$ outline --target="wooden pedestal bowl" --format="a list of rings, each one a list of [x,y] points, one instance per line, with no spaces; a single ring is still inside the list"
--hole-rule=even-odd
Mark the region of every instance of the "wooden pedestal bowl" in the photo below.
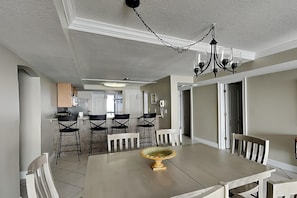
[[[143,157],[154,160],[154,162],[151,167],[154,171],[159,170],[166,170],[166,166],[162,163],[163,160],[170,159],[176,156],[176,152],[170,148],[168,147],[147,147],[149,148],[142,149],[140,153]]]

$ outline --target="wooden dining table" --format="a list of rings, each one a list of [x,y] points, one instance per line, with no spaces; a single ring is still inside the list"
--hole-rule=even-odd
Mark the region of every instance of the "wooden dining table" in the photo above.
[[[164,198],[173,196],[197,190],[216,185],[220,182],[227,183],[230,189],[259,180],[259,198],[263,197],[264,191],[264,179],[269,178],[275,169],[269,167],[237,156],[223,150],[221,150],[199,143],[197,144],[185,145],[171,148],[176,151],[176,156],[171,159],[163,161],[167,168],[166,170],[158,171],[152,171],[151,166],[153,161],[145,158],[140,155],[140,150],[96,155],[90,156],[88,160],[83,197],[90,198],[145,198]]]

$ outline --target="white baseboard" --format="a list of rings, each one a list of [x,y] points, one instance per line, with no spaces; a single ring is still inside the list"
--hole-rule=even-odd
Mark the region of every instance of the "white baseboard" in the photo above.
[[[268,165],[270,165],[274,167],[280,168],[285,170],[297,173],[297,166],[296,166],[282,162],[270,159],[268,159]]]
[[[198,142],[201,143],[202,143],[215,148],[218,148],[218,143],[217,143],[207,140],[196,137],[193,137],[193,140]]]

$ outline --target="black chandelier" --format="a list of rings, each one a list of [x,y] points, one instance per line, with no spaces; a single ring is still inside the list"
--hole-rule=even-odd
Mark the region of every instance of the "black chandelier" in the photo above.
[[[196,77],[205,72],[210,70],[208,68],[212,65],[211,71],[215,74],[215,78],[219,70],[219,68],[225,71],[229,71],[230,72],[235,73],[235,69],[241,64],[241,55],[239,51],[237,55],[238,56],[234,56],[232,48],[223,48],[218,55],[217,48],[217,42],[215,39],[215,24],[212,24],[209,30],[202,38],[187,45],[183,46],[177,46],[165,40],[161,37],[154,31],[150,27],[143,19],[136,9],[140,4],[140,0],[126,0],[126,5],[131,8],[132,8],[134,12],[149,32],[151,32],[164,46],[172,49],[178,52],[178,53],[182,53],[187,51],[193,46],[202,41],[210,34],[212,35],[212,39],[210,43],[211,47],[210,53],[204,52],[197,52],[196,60],[195,61],[193,70]]]
[[[196,76],[197,76],[203,73],[208,69],[212,62],[212,71],[216,77],[219,68],[230,72],[235,73],[235,69],[241,64],[241,54],[242,53],[238,52],[236,57],[234,56],[233,49],[231,48],[223,48],[220,53],[220,56],[218,55],[217,50],[217,42],[215,39],[215,24],[211,24],[213,25],[210,27],[212,35],[212,39],[210,43],[211,47],[210,54],[209,54],[205,52],[197,52],[197,55],[196,60],[194,64],[194,69],[193,69]]]

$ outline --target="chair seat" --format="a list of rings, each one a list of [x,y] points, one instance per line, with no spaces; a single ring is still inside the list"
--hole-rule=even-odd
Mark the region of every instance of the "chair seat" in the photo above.
[[[125,125],[126,126],[113,126],[110,128],[121,129],[125,129],[129,127]]]
[[[92,131],[96,131],[107,130],[109,128],[105,127],[95,127],[91,128]]]
[[[66,129],[61,129],[58,131],[66,133],[69,132],[75,132],[80,130],[77,128],[70,128]]]
[[[234,195],[239,195],[244,197],[254,193],[258,192],[259,188],[257,187],[259,187],[257,183],[255,182],[247,184],[246,185],[235,188],[230,190],[230,193]]]
[[[140,125],[136,125],[139,127],[154,127],[154,124],[138,124]]]

